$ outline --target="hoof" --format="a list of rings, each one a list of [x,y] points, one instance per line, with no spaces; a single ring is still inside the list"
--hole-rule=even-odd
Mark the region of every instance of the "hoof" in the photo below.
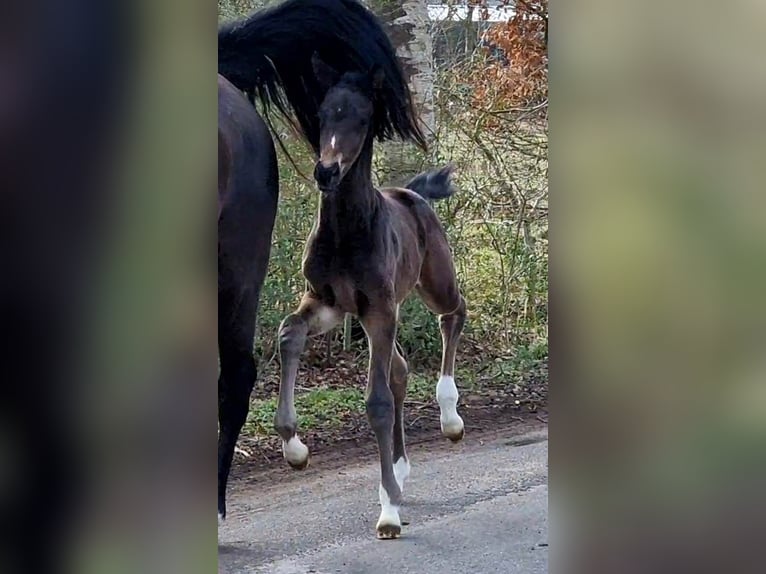
[[[464,429],[462,429],[456,434],[445,434],[445,435],[451,442],[456,443],[462,440],[464,436]]]
[[[301,471],[306,469],[309,465],[309,458],[311,458],[307,456],[305,460],[301,462],[294,462],[289,460],[287,461],[290,467],[295,470]]]
[[[401,526],[393,524],[385,524],[381,525],[378,525],[376,529],[377,534],[377,538],[381,540],[385,540],[396,539],[400,537],[401,531]]]
[[[309,449],[300,440],[297,436],[293,436],[286,442],[283,441],[283,455],[285,459],[293,469],[302,470],[308,466],[309,462]]]
[[[455,414],[452,418],[447,420],[443,417],[441,421],[441,430],[443,435],[454,443],[459,442],[464,437],[464,424],[462,418]]]

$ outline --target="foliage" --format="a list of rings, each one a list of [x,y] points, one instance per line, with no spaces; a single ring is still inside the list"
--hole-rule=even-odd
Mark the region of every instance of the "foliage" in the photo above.
[[[317,388],[304,393],[296,394],[296,410],[298,414],[298,424],[301,429],[315,429],[323,427],[338,427],[343,419],[354,415],[359,416],[364,414],[365,406],[362,390],[357,388],[339,389]],[[264,400],[255,400],[249,412],[245,427],[245,434],[265,436],[272,434],[273,430],[273,423],[277,405],[277,397],[272,397]]]
[[[232,20],[245,16],[256,10],[274,3],[274,0],[218,0],[218,15],[219,21]]]
[[[516,1],[514,16],[509,21],[492,25],[483,37],[486,56],[483,66],[473,66],[469,78],[474,87],[474,104],[496,110],[534,109],[541,113],[547,112],[548,76],[547,38],[548,20],[547,0]],[[482,9],[486,15],[486,2]]]

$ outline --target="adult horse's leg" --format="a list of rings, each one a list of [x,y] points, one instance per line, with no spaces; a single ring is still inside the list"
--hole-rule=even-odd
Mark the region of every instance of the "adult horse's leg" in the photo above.
[[[454,378],[454,369],[457,345],[465,323],[466,315],[466,303],[459,290],[453,263],[447,240],[443,233],[436,237],[432,235],[427,255],[422,266],[417,291],[431,311],[439,315],[439,320],[443,346],[440,377],[436,386],[436,396],[440,409],[440,419],[442,434],[454,442],[462,440],[464,432],[464,422],[457,412],[457,405],[459,394]]]
[[[258,291],[251,286],[242,293],[232,287],[232,291],[219,289],[219,339],[220,373],[218,384],[219,432],[218,449],[218,507],[219,521],[226,517],[226,489],[236,443],[248,413],[250,396],[257,376],[255,361],[253,357],[253,345],[258,296]]]
[[[226,515],[226,490],[235,447],[249,410],[250,397],[257,376],[256,363],[253,354],[255,330],[261,289],[266,277],[270,254],[271,231],[276,211],[276,194],[272,194],[262,203],[248,204],[243,201],[227,205],[227,215],[236,210],[236,214],[219,222],[218,335],[220,366],[218,387],[219,427],[218,460],[218,512],[221,519]],[[242,233],[251,224],[257,233]],[[251,211],[255,207],[260,208],[260,217]]]
[[[394,473],[392,443],[394,435],[395,407],[394,395],[389,385],[396,332],[396,306],[391,306],[379,308],[371,307],[364,316],[360,318],[369,340],[370,356],[366,397],[366,409],[368,420],[377,439],[381,468],[381,479],[379,490],[381,512],[376,528],[378,538],[383,539],[397,538],[401,532],[401,523],[398,510],[401,503],[402,491]]]
[[[305,348],[307,337],[320,335],[330,330],[340,322],[342,315],[339,311],[326,305],[312,293],[305,293],[297,310],[284,319],[279,329],[279,349],[281,369],[280,374],[280,387],[277,411],[275,417],[275,428],[282,439],[283,456],[294,469],[303,469],[308,465],[309,457],[308,449],[297,436],[297,416],[294,404],[294,387],[301,354]]]
[[[253,107],[234,86],[219,75],[218,80],[218,243],[218,335],[220,366],[219,388],[218,502],[220,518],[225,517],[226,488],[236,443],[248,413],[250,396],[256,379],[256,364],[253,356],[254,336],[261,289],[266,277],[270,256],[272,235],[277,210],[279,191],[278,166],[274,144],[267,126]]]
[[[394,474],[401,491],[410,472],[410,464],[406,454],[405,445],[404,412],[403,406],[406,395],[407,383],[408,365],[395,343],[393,351],[390,376],[390,386],[394,399],[393,453],[394,467]]]

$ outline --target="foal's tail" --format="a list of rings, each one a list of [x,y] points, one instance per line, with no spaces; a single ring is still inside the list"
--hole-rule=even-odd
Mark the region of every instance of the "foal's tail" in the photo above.
[[[419,195],[428,200],[437,200],[447,198],[454,194],[457,190],[452,183],[451,178],[454,168],[454,164],[449,164],[441,168],[421,173],[408,182],[404,187],[419,194]]]

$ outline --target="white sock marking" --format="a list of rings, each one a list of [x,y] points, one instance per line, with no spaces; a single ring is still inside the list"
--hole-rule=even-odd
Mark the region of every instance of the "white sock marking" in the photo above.
[[[440,419],[442,433],[450,437],[459,435],[464,427],[462,418],[458,415],[456,407],[458,402],[459,394],[453,377],[444,375],[439,378],[436,388],[436,398],[441,410]]]
[[[411,467],[409,462],[405,457],[400,457],[395,463],[393,468],[396,481],[402,491],[403,491],[404,484],[405,480],[409,477]]]
[[[379,529],[382,525],[390,525],[401,526],[401,523],[399,515],[399,507],[392,504],[386,490],[381,483],[379,486],[379,497],[381,508],[380,516],[375,529]]]
[[[218,516],[218,525],[220,526],[224,521],[224,519],[221,513],[219,511]]]
[[[285,459],[291,464],[300,466],[302,464],[307,460],[308,454],[308,446],[307,448],[295,434],[288,442],[283,441],[283,454]]]

